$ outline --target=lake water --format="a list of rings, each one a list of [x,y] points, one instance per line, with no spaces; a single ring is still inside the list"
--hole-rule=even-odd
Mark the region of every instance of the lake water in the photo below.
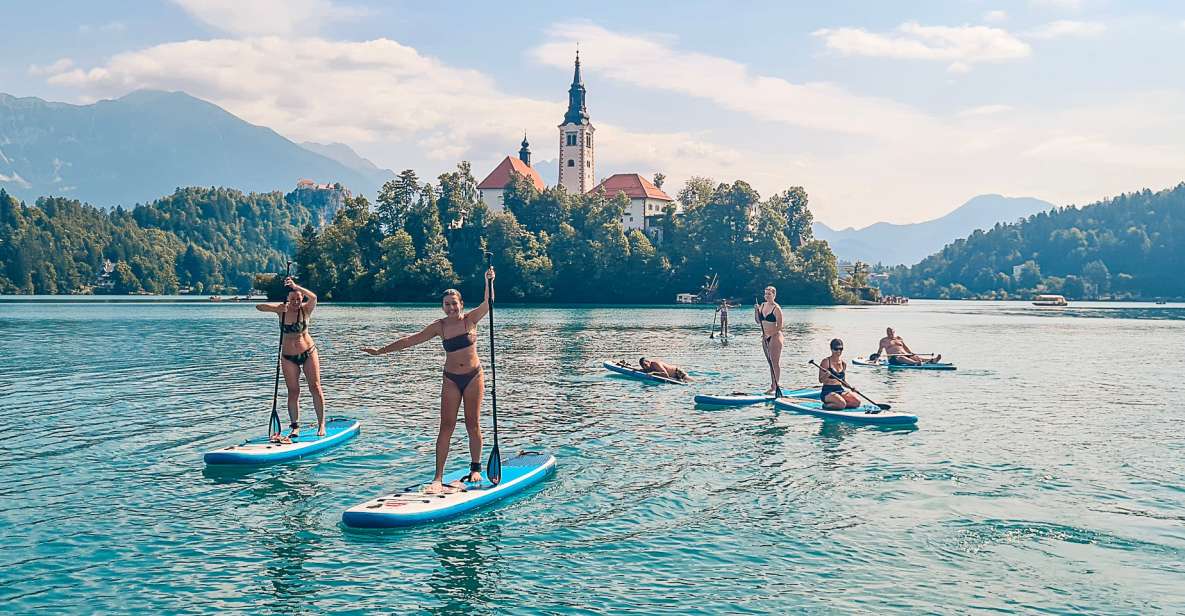
[[[243,304],[0,302],[0,531],[0,610],[12,613],[176,612],[313,613],[326,611],[468,613],[786,613],[930,613],[1024,611],[1135,614],[1185,612],[1185,465],[1180,402],[1185,392],[1185,305],[1077,304],[1069,309],[1038,309],[1022,303],[916,302],[904,307],[787,308],[783,386],[809,385],[830,337],[844,337],[850,353],[869,354],[890,324],[918,351],[939,351],[960,366],[954,373],[892,372],[852,367],[849,378],[869,396],[921,417],[915,430],[887,430],[829,422],[761,407],[714,411],[694,408],[692,394],[761,388],[768,378],[757,331],[743,308],[733,312],[734,335],[727,347],[709,337],[710,308],[497,308],[500,429],[503,453],[545,447],[559,458],[555,477],[504,505],[435,525],[384,533],[347,531],[338,522],[346,506],[430,477],[443,352],[436,341],[400,354],[371,359],[355,349],[414,332],[440,313],[434,306],[321,305],[312,319],[331,413],[361,417],[364,431],[352,444],[310,459],[236,474],[205,471],[200,453],[263,432],[271,405],[275,320]],[[693,387],[653,386],[606,376],[599,362],[644,354],[682,364],[700,381]],[[453,461],[464,462],[463,430],[458,430]],[[488,361],[488,334],[483,324],[478,345]]]

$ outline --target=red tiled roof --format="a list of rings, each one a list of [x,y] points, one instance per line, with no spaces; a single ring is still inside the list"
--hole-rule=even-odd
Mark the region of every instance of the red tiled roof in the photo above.
[[[518,158],[506,156],[495,168],[478,186],[479,189],[501,189],[509,185],[512,171],[525,177],[532,182],[536,189],[542,192],[545,188],[545,184],[536,170],[524,163]]]
[[[619,192],[624,192],[630,199],[639,199],[648,198],[666,201],[673,201],[675,200],[652,183],[636,173],[628,174],[614,174],[605,180],[592,190],[604,189],[606,195],[610,197],[614,196]]]

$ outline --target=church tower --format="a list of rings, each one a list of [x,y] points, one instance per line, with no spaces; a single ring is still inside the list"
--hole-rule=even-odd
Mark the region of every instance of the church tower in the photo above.
[[[569,89],[569,105],[564,117],[564,122],[559,126],[560,138],[559,161],[559,184],[572,193],[581,195],[591,190],[595,185],[595,168],[593,134],[595,130],[590,122],[586,104],[586,90],[581,78],[579,53],[577,50],[573,81]]]

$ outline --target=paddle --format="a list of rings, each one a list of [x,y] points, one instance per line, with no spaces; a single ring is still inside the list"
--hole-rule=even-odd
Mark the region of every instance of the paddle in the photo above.
[[[838,381],[846,387],[862,397],[870,403],[876,406],[882,410],[890,410],[892,407],[888,404],[877,403],[866,396],[861,392],[852,386],[843,379],[833,370],[830,367],[826,369],[830,373],[831,377]],[[812,359],[808,363],[820,369],[824,369]]]
[[[714,313],[712,328],[710,334],[710,339],[714,339],[716,331],[716,320],[720,310],[716,310]]]
[[[774,389],[775,397],[779,398],[783,397],[782,391],[779,383],[776,378],[773,363],[768,351],[768,344],[767,339],[764,333],[764,326],[762,322],[763,318],[759,316],[761,309],[757,309],[755,316],[759,325],[759,332],[761,336],[763,352],[766,358],[770,370],[771,380],[774,384]]]
[[[490,369],[491,397],[494,438],[493,448],[487,462],[487,477],[492,485],[497,485],[501,479],[501,459],[498,436],[496,389],[495,343],[494,326],[494,297],[492,280],[487,280],[488,309],[490,344]],[[486,250],[485,254],[488,267],[492,268],[492,253]]]
[[[278,390],[281,367],[281,359],[283,344],[283,318],[284,312],[280,313],[280,340],[276,363],[274,392],[273,395],[273,404],[269,421],[269,440],[279,436],[282,431],[282,426],[278,414]],[[287,260],[285,277],[290,276],[291,267],[293,263]]]

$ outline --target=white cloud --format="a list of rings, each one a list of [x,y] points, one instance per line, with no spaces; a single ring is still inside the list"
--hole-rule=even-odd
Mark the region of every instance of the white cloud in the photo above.
[[[705,160],[690,168],[691,174],[748,179],[764,195],[797,183],[807,186],[816,216],[834,226],[865,225],[873,221],[910,222],[941,216],[973,195],[991,192],[1037,196],[1061,203],[1093,201],[1105,195],[1146,186],[1168,186],[1180,181],[1180,169],[1185,167],[1185,97],[1178,90],[1132,97],[1123,105],[1018,109],[1002,103],[980,105],[946,116],[931,115],[892,101],[856,95],[834,84],[796,84],[781,78],[757,74],[744,65],[727,59],[677,48],[673,40],[608,31],[589,24],[561,24],[550,28],[554,39],[534,49],[530,55],[546,65],[563,66],[576,40],[580,40],[585,72],[597,81],[607,79],[646,89],[699,98],[752,118],[751,131],[759,136],[774,133],[779,125],[793,130],[794,139],[778,139],[767,149],[748,149],[732,169],[723,170],[713,161]],[[672,178],[688,175],[682,168]]]
[[[952,70],[957,71],[976,63],[1009,61],[1027,57],[1031,50],[1028,44],[1003,29],[985,26],[924,26],[915,22],[908,22],[899,26],[893,34],[883,34],[870,32],[861,28],[819,29],[812,34],[822,39],[828,48],[844,55],[944,61],[953,62]]]
[[[28,70],[29,74],[36,76],[55,75],[69,70],[74,67],[73,61],[69,58],[61,58],[48,65],[29,65]]]
[[[16,185],[23,189],[27,189],[32,187],[31,184],[14,171],[11,176],[0,173],[0,183],[11,183]]]
[[[745,113],[764,121],[771,121],[814,130],[862,135],[895,135],[906,134],[928,119],[903,105],[884,99],[855,96],[830,83],[794,83],[753,73],[744,65],[731,60],[684,50],[676,50],[652,37],[636,37],[609,31],[591,24],[560,24],[549,29],[554,39],[532,50],[530,55],[542,64],[566,68],[577,41],[596,61],[588,67],[613,67],[602,75],[641,87],[663,89],[710,100],[726,108]],[[709,75],[713,83],[727,83],[729,87],[705,87],[705,77]]]
[[[992,10],[986,12],[983,17],[984,22],[998,23],[1006,21],[1008,17],[1006,11],[1000,10]]]
[[[383,39],[361,42],[333,41],[316,38],[259,37],[234,40],[196,40],[166,44],[114,56],[102,65],[84,69],[64,62],[47,79],[55,85],[77,88],[84,100],[118,96],[137,89],[181,90],[212,102],[254,124],[270,127],[295,141],[346,142],[386,167],[405,168],[425,159],[442,171],[465,157],[473,161],[476,175],[485,174],[484,166],[516,150],[524,128],[536,145],[551,144],[564,109],[566,80],[557,82],[555,99],[544,101],[504,93],[495,81],[481,72],[451,66],[394,41]],[[690,132],[664,133],[640,132],[598,121],[598,174],[606,170],[687,168],[700,164],[729,169],[741,158],[735,150],[707,142],[701,135]],[[434,170],[421,168],[420,173],[429,178]]]
[[[301,34],[315,34],[327,22],[353,19],[366,15],[366,10],[338,5],[329,0],[172,0],[196,19],[221,31],[237,35],[274,35],[289,36]]]
[[[1045,40],[1066,37],[1077,37],[1084,38],[1097,36],[1106,31],[1106,25],[1100,22],[1090,22],[1067,20],[1058,20],[1025,33],[1028,38]]]

